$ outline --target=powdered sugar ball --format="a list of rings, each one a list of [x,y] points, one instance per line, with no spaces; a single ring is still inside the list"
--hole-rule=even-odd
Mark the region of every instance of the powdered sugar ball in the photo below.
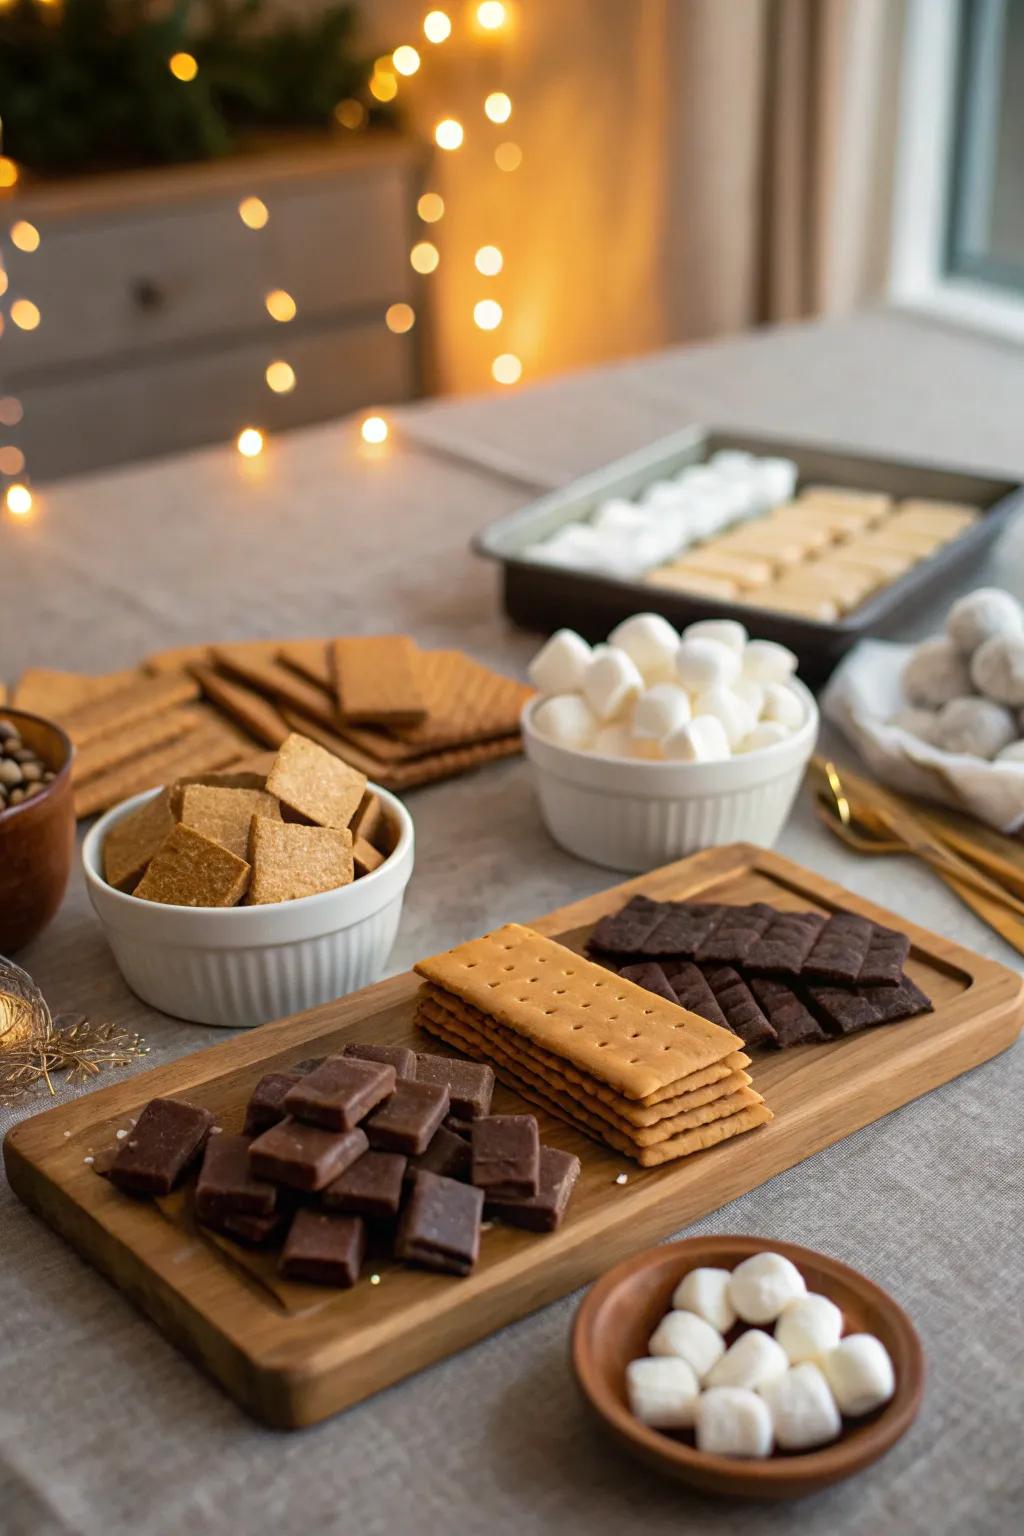
[[[955,699],[946,704],[938,714],[935,744],[946,751],[991,759],[1017,738],[1016,720],[1010,710],[988,699],[970,696]]]
[[[975,652],[970,662],[970,676],[976,690],[998,703],[1014,706],[1024,705],[1024,636],[1012,635],[997,635],[985,641]]]
[[[966,661],[947,637],[934,637],[917,646],[905,665],[902,676],[903,689],[908,702],[914,705],[937,709],[952,699],[968,694],[972,691],[971,680]]]
[[[1024,613],[1019,602],[1010,593],[998,588],[984,587],[971,592],[954,603],[948,615],[946,628],[949,638],[962,654],[969,656],[987,640],[997,635],[1021,635],[1024,631]]]
[[[906,707],[891,718],[888,723],[927,743],[936,744],[939,715],[934,711],[922,708]]]

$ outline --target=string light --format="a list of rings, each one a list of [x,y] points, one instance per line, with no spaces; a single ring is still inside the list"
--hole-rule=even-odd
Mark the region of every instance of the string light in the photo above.
[[[282,360],[277,360],[269,364],[265,371],[265,381],[272,392],[279,394],[290,393],[296,386],[296,373],[290,364]]]
[[[440,262],[440,255],[436,246],[432,242],[425,241],[415,244],[410,253],[410,262],[415,272],[425,275],[435,271]]]
[[[402,302],[397,302],[388,307],[385,316],[385,321],[389,330],[396,334],[404,334],[411,330],[415,322],[415,312],[409,304]]]
[[[476,10],[476,19],[480,26],[486,30],[498,30],[503,26],[506,20],[506,7],[500,0],[482,0]]]
[[[450,36],[452,29],[451,20],[445,12],[440,10],[433,10],[426,15],[423,24],[423,31],[428,41],[434,44],[439,44],[443,42]]]
[[[434,192],[428,192],[421,195],[417,203],[417,212],[420,219],[426,223],[435,223],[443,217],[445,210],[445,205],[442,197]]]
[[[410,45],[402,45],[395,50],[392,55],[392,63],[399,74],[403,76],[412,76],[419,70],[421,61],[419,52]]]
[[[508,121],[512,113],[512,105],[510,97],[505,93],[500,91],[490,93],[485,100],[484,107],[485,113],[489,120],[496,124],[502,124]]]
[[[296,316],[297,308],[294,298],[284,289],[276,289],[267,294],[265,300],[265,307],[272,318],[276,321],[286,324]]]
[[[262,432],[253,427],[247,427],[240,432],[236,444],[239,454],[247,458],[255,458],[263,451],[264,441]]]
[[[495,163],[499,169],[505,172],[513,172],[519,168],[522,162],[523,155],[521,147],[515,141],[504,141],[496,147],[494,154]]]
[[[391,68],[392,61],[390,56],[385,56],[376,61],[373,74],[369,83],[369,90],[376,99],[382,102],[389,102],[396,97],[398,90],[398,81]]]
[[[10,231],[10,238],[13,245],[20,250],[26,253],[35,252],[40,246],[40,234],[36,227],[26,220],[19,220],[12,227]]]
[[[447,151],[457,150],[463,144],[464,132],[461,122],[453,118],[447,118],[442,120],[436,125],[434,135],[438,147]]]
[[[12,188],[16,185],[19,175],[18,167],[13,160],[5,156],[0,156],[0,189],[7,189]]]
[[[20,474],[25,469],[25,458],[23,453],[18,447],[11,445],[0,447],[0,473],[9,476]]]
[[[187,52],[177,52],[168,60],[168,66],[172,74],[177,80],[187,83],[193,81],[198,73],[198,64],[195,58]]]
[[[501,305],[493,299],[486,299],[477,302],[474,307],[473,315],[475,324],[482,330],[489,331],[496,329],[501,323],[503,319],[503,311]]]
[[[15,396],[0,397],[0,424],[7,426],[17,426],[23,418],[23,409],[21,403]]]
[[[350,130],[358,130],[365,124],[367,115],[365,106],[355,98],[345,98],[334,107],[334,117],[341,126]]]
[[[34,330],[40,323],[41,317],[39,309],[32,301],[25,299],[17,299],[10,307],[10,317],[14,324],[24,331]]]
[[[251,196],[243,199],[238,206],[239,217],[245,226],[252,230],[258,230],[265,227],[269,219],[269,212],[264,202],[257,197]]]
[[[513,353],[504,353],[497,356],[492,363],[491,370],[492,376],[498,384],[509,385],[518,382],[522,374],[522,363],[519,357]]]
[[[372,415],[363,420],[360,431],[363,441],[372,445],[379,445],[385,442],[390,434],[388,424],[384,418],[378,415]]]
[[[475,267],[480,274],[486,276],[495,276],[500,273],[503,267],[503,255],[499,248],[493,245],[485,245],[478,249],[474,258]]]
[[[5,504],[9,513],[20,518],[29,515],[33,507],[33,498],[31,492],[24,484],[19,483],[9,486],[5,496]]]
[[[8,277],[5,269],[0,265],[0,296],[7,292],[8,285]]]

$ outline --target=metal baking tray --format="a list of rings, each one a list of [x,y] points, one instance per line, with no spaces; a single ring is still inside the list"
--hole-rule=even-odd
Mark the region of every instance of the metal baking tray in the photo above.
[[[701,617],[740,618],[757,637],[776,639],[797,653],[802,674],[811,685],[823,683],[847,650],[863,636],[890,633],[957,573],[974,564],[1024,501],[1024,489],[1017,483],[946,466],[863,455],[828,446],[691,425],[565,486],[494,522],[473,538],[474,551],[502,565],[504,607],[514,623],[546,634],[563,625],[574,628],[591,641],[603,640],[613,626],[636,611],[658,611],[679,628]],[[800,484],[819,482],[891,493],[895,498],[923,497],[963,502],[979,507],[984,515],[970,528],[834,622],[820,622],[733,602],[677,592],[635,580],[567,570],[522,559],[521,551],[567,523],[586,518],[602,500],[615,496],[633,498],[653,481],[674,476],[686,466],[703,461],[720,448],[738,448],[759,455],[781,455],[797,462]]]

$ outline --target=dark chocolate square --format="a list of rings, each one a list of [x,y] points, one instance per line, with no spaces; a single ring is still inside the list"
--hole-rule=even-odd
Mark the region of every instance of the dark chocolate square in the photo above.
[[[300,1081],[303,1074],[295,1071],[269,1073],[260,1079],[253,1091],[247,1107],[244,1125],[244,1133],[249,1136],[259,1135],[285,1117],[284,1100],[285,1094]]]
[[[398,1215],[407,1168],[407,1158],[399,1153],[369,1150],[323,1190],[322,1201],[325,1209],[342,1211],[380,1219]]]
[[[483,1190],[425,1171],[418,1171],[413,1178],[410,1197],[400,1217],[395,1249],[396,1257],[425,1268],[463,1276],[471,1273],[479,1254],[481,1216],[484,1198]]]
[[[485,1216],[498,1218],[508,1224],[539,1232],[553,1231],[560,1225],[580,1172],[580,1159],[569,1153],[546,1146],[540,1146],[540,1156],[538,1190],[534,1196],[505,1197],[485,1196]]]
[[[487,1114],[490,1110],[495,1080],[493,1070],[485,1064],[429,1053],[417,1053],[416,1080],[449,1088],[450,1112],[460,1118],[474,1120]]]
[[[449,1092],[447,1087],[427,1082],[404,1080],[397,1083],[394,1093],[366,1119],[365,1128],[371,1147],[414,1155],[424,1152],[449,1110]]]
[[[904,975],[897,986],[887,985],[858,989],[870,1002],[876,1013],[875,1022],[880,1024],[897,1022],[907,1018],[934,1011],[932,1001],[908,976]]]
[[[645,953],[644,945],[647,938],[664,916],[667,905],[642,895],[636,895],[620,910],[604,917],[596,924],[588,940],[588,949],[610,954],[637,955]]]
[[[726,905],[722,907],[718,921],[695,950],[694,959],[698,965],[710,964],[736,966],[741,965],[752,947],[763,935],[776,915],[775,910],[762,902],[738,906]]]
[[[249,1156],[250,1138],[244,1135],[219,1134],[209,1137],[196,1188],[195,1203],[198,1215],[241,1213],[268,1216],[274,1211],[278,1189],[272,1184],[255,1178],[251,1170]]]
[[[827,983],[856,983],[870,944],[875,925],[861,915],[839,910],[827,919],[805,960],[801,975],[806,980]]]
[[[358,1216],[336,1215],[309,1209],[300,1209],[296,1214],[288,1233],[279,1265],[280,1273],[288,1279],[348,1288],[356,1284],[366,1249],[366,1234],[364,1222]]]
[[[150,1101],[142,1111],[130,1135],[125,1139],[109,1172],[110,1181],[127,1192],[157,1196],[168,1194],[200,1154],[215,1119],[210,1111],[170,1098],[157,1098]]]
[[[353,1058],[387,1064],[393,1066],[398,1080],[416,1078],[416,1053],[408,1047],[370,1043],[353,1043],[346,1046],[342,1054],[347,1058]]]
[[[855,989],[813,985],[806,990],[811,1005],[833,1034],[847,1035],[857,1032],[878,1022],[878,1012],[870,998]]]
[[[677,998],[667,979],[665,971],[659,963],[652,961],[645,961],[623,967],[618,974],[670,1002],[676,1002]]]
[[[394,1091],[396,1078],[394,1066],[332,1055],[285,1094],[284,1105],[289,1114],[308,1123],[336,1131],[349,1130],[358,1124],[373,1108]]]
[[[734,968],[723,966],[703,967],[703,973],[725,1019],[728,1028],[741,1038],[747,1046],[778,1043],[776,1033],[745,981]]]
[[[473,1122],[459,1122],[466,1127],[465,1136],[450,1128],[450,1122],[446,1122],[436,1130],[430,1144],[423,1153],[409,1160],[408,1177],[420,1170],[461,1181],[469,1181],[471,1160],[469,1143]]]
[[[648,957],[669,955],[691,960],[701,946],[714,931],[721,919],[724,909],[721,903],[673,902],[664,904],[665,910],[661,921],[645,940],[642,953]]]
[[[825,921],[824,916],[811,912],[782,912],[775,913],[764,931],[748,950],[744,960],[744,970],[750,973],[783,978],[794,978],[800,975],[807,957],[816,942]]]
[[[204,1216],[196,1209],[196,1218],[200,1225],[229,1238],[245,1247],[262,1248],[276,1245],[284,1235],[292,1215],[291,1208],[283,1207],[267,1215],[236,1212],[210,1212]]]
[[[748,983],[777,1037],[773,1044],[784,1047],[828,1041],[829,1037],[801,998],[790,986],[774,977],[751,977]]]
[[[369,1148],[365,1132],[358,1127],[344,1132],[332,1132],[289,1117],[271,1128],[250,1144],[250,1164],[255,1177],[303,1190],[320,1190],[336,1178]]]
[[[474,1122],[470,1143],[471,1155],[471,1182],[490,1197],[535,1195],[538,1189],[540,1144],[536,1118],[531,1115],[494,1115]]]
[[[866,952],[857,977],[858,987],[877,986],[898,986],[903,976],[903,968],[910,951],[910,940],[906,934],[875,923]]]
[[[674,998],[680,1006],[721,1027],[728,1028],[728,1023],[702,971],[692,961],[674,962],[666,968],[669,986]]]

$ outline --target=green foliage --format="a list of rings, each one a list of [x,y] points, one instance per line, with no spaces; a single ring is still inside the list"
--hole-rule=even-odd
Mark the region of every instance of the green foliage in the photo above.
[[[373,63],[358,51],[356,6],[334,0],[310,18],[267,16],[265,0],[55,0],[11,0],[0,12],[0,98],[4,152],[28,169],[42,173],[206,159],[229,153],[241,132],[266,127],[327,127],[336,103],[349,96],[363,96]],[[190,52],[200,65],[196,79],[184,83],[171,74],[168,61],[177,52]]]

